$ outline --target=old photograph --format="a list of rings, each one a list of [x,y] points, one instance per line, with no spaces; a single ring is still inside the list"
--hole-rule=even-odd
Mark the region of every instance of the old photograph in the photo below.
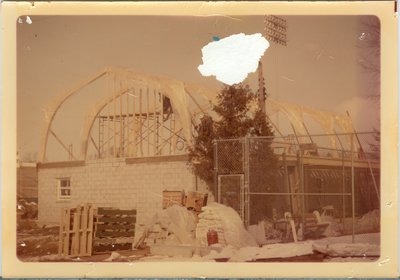
[[[299,15],[269,14],[266,10],[265,14],[241,16],[233,15],[185,16],[173,15],[95,16],[31,15],[18,17],[16,24],[17,90],[17,151],[16,246],[18,259],[24,262],[285,262],[376,262],[381,256],[381,25],[379,17],[371,15]]]

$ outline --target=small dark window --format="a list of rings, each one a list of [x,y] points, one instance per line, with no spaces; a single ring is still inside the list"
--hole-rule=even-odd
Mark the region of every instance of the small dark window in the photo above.
[[[71,189],[70,178],[59,178],[57,182],[57,197],[59,200],[63,200],[70,199],[71,193]]]

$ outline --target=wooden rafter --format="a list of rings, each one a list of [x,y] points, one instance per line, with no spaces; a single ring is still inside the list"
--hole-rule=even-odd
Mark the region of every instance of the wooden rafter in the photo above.
[[[65,144],[63,142],[56,134],[53,130],[50,129],[49,131],[54,137],[57,141],[67,152],[72,158],[74,160],[76,160],[76,158],[73,154],[71,149]]]
[[[76,86],[62,94],[55,103],[48,108],[47,111],[49,114],[45,128],[42,135],[42,145],[40,159],[41,162],[44,162],[46,157],[47,145],[48,138],[51,128],[52,123],[56,114],[65,101],[69,98],[75,94],[84,87],[89,85],[106,74],[108,73],[109,69],[103,69],[94,75],[82,81]]]

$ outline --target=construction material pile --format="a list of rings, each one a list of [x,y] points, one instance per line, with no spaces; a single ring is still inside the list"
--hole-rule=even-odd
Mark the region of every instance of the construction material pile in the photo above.
[[[23,199],[19,199],[17,203],[17,216],[23,219],[36,219],[37,217],[38,211],[38,207],[36,203],[34,202],[29,202]]]
[[[195,214],[184,207],[177,205],[173,205],[156,213],[151,220],[145,227],[139,235],[135,243],[135,247],[138,248],[144,244],[149,245],[161,244],[170,245],[194,245],[194,236],[196,225],[196,221],[197,219]]]
[[[344,221],[341,221],[332,217],[332,216],[322,214],[321,217],[322,222],[330,224],[329,225],[324,232],[324,236],[331,237],[340,236],[344,234],[352,234],[352,218],[350,217],[345,218]],[[360,218],[355,218],[355,233],[359,234],[364,233],[371,233],[380,231],[380,211],[375,209],[365,214]]]
[[[273,223],[269,221],[265,220],[267,221],[260,221],[258,224],[254,225],[250,225],[248,229],[249,233],[253,236],[258,244],[258,245],[262,245],[281,242],[282,238],[282,232],[274,228]]]
[[[364,215],[359,219],[357,221],[356,227],[357,233],[380,232],[380,211],[376,209],[374,210],[369,212]]]
[[[196,229],[196,243],[201,246],[208,246],[207,237],[207,232],[210,230],[215,230],[218,234],[218,243],[224,245],[230,245],[236,248],[239,248],[247,246],[258,246],[252,235],[247,232],[240,217],[237,212],[233,209],[224,205],[216,203],[211,203],[202,208],[202,213],[198,214],[199,220]]]
[[[200,213],[202,207],[206,205],[208,198],[208,194],[199,192],[190,191],[185,193],[185,191],[173,191],[163,190],[163,210],[173,205],[185,206],[189,210],[193,210]]]

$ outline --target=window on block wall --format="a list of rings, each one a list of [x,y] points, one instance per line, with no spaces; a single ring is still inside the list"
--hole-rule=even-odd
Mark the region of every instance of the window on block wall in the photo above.
[[[71,185],[69,176],[64,178],[58,178],[57,181],[57,199],[60,200],[66,200],[70,199],[71,193]]]

